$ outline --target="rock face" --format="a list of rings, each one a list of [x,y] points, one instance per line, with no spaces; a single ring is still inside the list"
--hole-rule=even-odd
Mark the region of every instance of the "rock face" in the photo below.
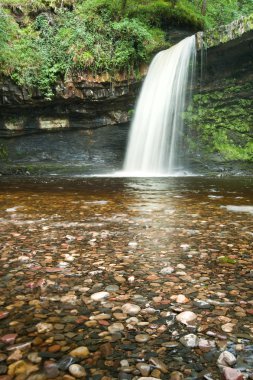
[[[239,173],[245,170],[250,172],[253,158],[253,111],[253,53],[252,49],[253,33],[253,21],[245,26],[246,32],[242,35],[244,18],[241,23],[237,22],[230,26],[224,27],[217,36],[217,31],[213,31],[213,36],[210,32],[203,39],[208,48],[198,52],[198,79],[193,98],[193,111],[189,109],[185,116],[187,127],[186,135],[187,143],[191,151],[191,165],[201,169],[225,171]],[[223,37],[227,30],[227,38]],[[220,39],[218,44],[218,36]]]
[[[119,77],[114,84],[110,83],[108,77],[95,77],[87,76],[71,80],[58,84],[55,89],[55,97],[51,100],[45,99],[42,94],[37,91],[29,91],[28,89],[19,87],[9,79],[5,78],[0,78],[0,136],[15,136],[34,132],[74,128],[90,129],[110,125],[125,123],[129,121],[129,111],[133,109],[136,97],[140,86],[139,82],[134,80],[128,81],[124,78]],[[142,72],[145,73],[145,67]]]

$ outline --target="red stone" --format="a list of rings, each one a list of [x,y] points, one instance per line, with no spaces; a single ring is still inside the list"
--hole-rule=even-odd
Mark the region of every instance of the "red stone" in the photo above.
[[[46,272],[51,273],[60,272],[64,270],[64,268],[54,267],[47,267],[45,268]]]
[[[247,309],[246,312],[248,314],[253,315],[253,309]]]
[[[226,366],[223,370],[223,374],[225,378],[225,380],[243,380],[243,374],[239,371],[233,368],[227,367]]]
[[[5,311],[1,312],[0,313],[0,320],[6,318],[9,314],[9,312]]]
[[[106,320],[98,320],[98,323],[103,326],[107,326],[111,324]]]
[[[15,340],[16,340],[17,334],[7,334],[3,336],[0,339],[3,343],[10,344],[14,344]]]
[[[80,316],[76,319],[76,323],[81,324],[86,321],[90,319],[86,316]]]

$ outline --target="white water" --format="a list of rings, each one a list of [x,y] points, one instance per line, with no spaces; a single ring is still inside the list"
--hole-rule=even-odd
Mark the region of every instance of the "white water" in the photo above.
[[[191,80],[195,62],[196,51],[195,42],[195,36],[184,39],[176,45],[169,49],[161,52],[156,55],[151,64],[140,94],[130,132],[127,150],[124,165],[124,172],[131,173],[134,175],[170,175],[176,170],[180,164],[180,138],[182,135],[183,124],[181,114],[185,107],[186,91],[189,80]]]

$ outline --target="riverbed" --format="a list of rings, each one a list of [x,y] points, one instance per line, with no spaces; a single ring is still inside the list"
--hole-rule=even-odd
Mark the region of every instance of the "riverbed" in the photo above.
[[[76,378],[100,380],[116,379],[129,380],[147,377],[178,380],[187,379],[220,379],[225,372],[227,380],[229,375],[224,368],[235,369],[247,379],[253,379],[253,222],[253,179],[245,177],[221,178],[195,177],[163,178],[110,178],[88,177],[62,178],[0,177],[0,246],[1,250],[0,283],[0,379],[41,380],[50,378],[71,380]]]

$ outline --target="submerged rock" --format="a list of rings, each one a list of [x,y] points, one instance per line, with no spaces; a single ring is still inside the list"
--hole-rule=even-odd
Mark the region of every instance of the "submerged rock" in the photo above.
[[[141,309],[138,305],[129,303],[127,303],[123,305],[122,308],[123,313],[125,313],[129,315],[133,316],[139,313]]]
[[[186,311],[182,312],[176,316],[176,320],[181,323],[187,325],[192,323],[196,321],[197,317],[198,316],[194,313],[190,311]]]

